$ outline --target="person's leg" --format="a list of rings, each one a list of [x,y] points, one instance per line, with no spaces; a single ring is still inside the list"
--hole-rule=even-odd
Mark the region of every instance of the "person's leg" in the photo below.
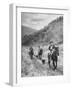
[[[57,67],[57,60],[58,62],[57,58],[58,59],[56,55],[56,63],[55,70]]]
[[[39,59],[41,60],[42,59],[42,55],[39,55]]]
[[[48,55],[48,64],[50,68],[50,55]]]
[[[55,56],[54,65],[54,71],[57,67],[57,56]]]
[[[50,60],[48,60],[48,64],[50,68]]]
[[[57,67],[57,60],[56,62],[56,69]]]
[[[40,55],[40,61],[42,59],[42,55]]]
[[[31,54],[31,59],[33,59],[33,54]]]
[[[53,60],[53,70],[55,70],[55,60]]]

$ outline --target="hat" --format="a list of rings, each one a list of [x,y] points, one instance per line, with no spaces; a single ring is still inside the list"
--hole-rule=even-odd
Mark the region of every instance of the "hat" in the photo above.
[[[49,43],[51,44],[55,42],[51,41]]]

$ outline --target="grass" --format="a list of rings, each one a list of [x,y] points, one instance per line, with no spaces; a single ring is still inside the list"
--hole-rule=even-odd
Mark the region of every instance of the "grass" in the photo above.
[[[61,45],[59,45],[59,54],[60,52],[58,59],[58,66],[56,70],[54,71],[53,72],[52,65],[52,61],[51,64],[51,68],[49,68],[48,64],[48,60],[47,56],[48,52],[48,46],[44,45],[46,46],[41,47],[43,48],[43,54],[42,58],[45,59],[45,64],[42,64],[42,61],[38,59],[34,56],[34,58],[35,59],[31,60],[28,53],[29,51],[29,47],[23,47],[25,46],[22,47],[21,56],[21,75],[22,77],[26,77],[41,76],[50,76],[63,75],[63,46]],[[35,55],[37,55],[38,51],[38,47],[36,46],[34,47],[33,47]]]

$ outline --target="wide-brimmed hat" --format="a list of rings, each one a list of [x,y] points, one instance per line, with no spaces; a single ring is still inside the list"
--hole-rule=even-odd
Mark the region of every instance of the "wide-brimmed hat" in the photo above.
[[[51,44],[55,42],[51,41],[48,43]]]

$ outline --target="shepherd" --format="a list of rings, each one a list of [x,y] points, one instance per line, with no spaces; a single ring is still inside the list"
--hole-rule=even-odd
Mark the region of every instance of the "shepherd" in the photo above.
[[[57,66],[58,59],[59,53],[59,47],[55,47],[53,52],[51,56],[51,58],[53,62],[53,68],[54,66],[53,70],[56,70]]]
[[[43,50],[39,45],[38,57],[41,61],[42,58]]]
[[[32,47],[30,47],[29,51],[29,55],[32,60],[33,58],[34,52]]]
[[[50,63],[52,59],[53,65],[54,68],[53,69],[54,71],[57,67],[57,63],[59,54],[59,48],[55,46],[55,44],[51,41],[50,43],[48,56],[48,63],[50,68]]]

